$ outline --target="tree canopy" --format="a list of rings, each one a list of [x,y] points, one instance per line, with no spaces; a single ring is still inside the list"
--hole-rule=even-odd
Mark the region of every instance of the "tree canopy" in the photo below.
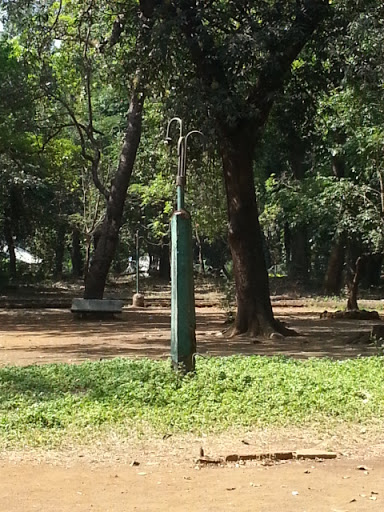
[[[342,275],[352,275],[359,256],[369,262],[383,253],[384,173],[381,155],[383,146],[383,7],[376,1],[367,0],[351,3],[323,0],[239,2],[184,0],[149,0],[120,2],[57,0],[34,1],[4,0],[2,6],[3,29],[0,35],[0,236],[8,257],[8,268],[3,257],[2,272],[14,278],[23,270],[16,263],[15,247],[26,248],[44,260],[38,271],[50,275],[85,272],[86,296],[101,296],[111,264],[117,271],[125,268],[139,229],[144,248],[154,260],[167,260],[170,216],[174,205],[175,158],[162,144],[167,120],[177,113],[189,127],[204,131],[207,146],[203,157],[191,145],[188,177],[187,202],[193,218],[194,238],[200,257],[219,269],[232,257],[239,314],[233,332],[269,333],[275,331],[290,334],[273,319],[269,298],[268,267],[272,266],[294,279],[323,283],[327,292],[338,292],[343,284]]]

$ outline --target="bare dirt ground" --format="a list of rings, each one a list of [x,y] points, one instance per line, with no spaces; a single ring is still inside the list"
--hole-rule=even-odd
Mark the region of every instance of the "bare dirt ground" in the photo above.
[[[123,466],[107,467],[93,466],[77,463],[70,467],[50,465],[44,462],[39,464],[16,463],[0,466],[1,489],[0,494],[0,510],[14,512],[38,510],[48,512],[71,512],[75,510],[102,512],[153,511],[216,511],[299,512],[383,511],[384,478],[384,464],[376,460],[368,471],[356,470],[359,461],[341,461],[321,462],[292,462],[273,466],[257,467],[244,466],[227,468],[206,468],[198,470],[187,466],[167,467],[152,466],[138,467]]]
[[[118,438],[113,434],[91,447],[69,446],[61,452],[28,450],[0,453],[0,510],[10,512],[41,510],[48,512],[97,511],[101,512],[150,511],[226,511],[299,512],[360,512],[382,510],[384,495],[384,441],[381,430],[350,427],[345,428],[341,425],[331,432],[294,428],[267,429],[255,431],[234,431],[214,436],[174,436],[167,438]],[[318,450],[337,450],[338,458],[334,460],[283,461],[279,463],[246,461],[243,465],[234,463],[212,467],[198,465],[194,461],[198,454],[201,446],[208,455],[216,456],[232,453],[251,453],[256,450],[269,451],[281,449],[314,448]]]
[[[78,362],[86,360],[97,360],[101,358],[128,357],[168,358],[170,351],[170,309],[159,306],[150,306],[142,309],[125,308],[121,317],[114,320],[91,321],[87,320],[76,320],[68,309],[0,309],[0,365],[11,364],[25,365],[37,363],[60,362]],[[292,303],[292,300],[273,306],[276,316],[295,329],[301,336],[279,339],[255,341],[246,337],[230,339],[225,336],[225,313],[219,307],[202,305],[196,309],[197,315],[197,335],[198,353],[207,356],[226,356],[236,354],[283,355],[301,358],[316,357],[331,357],[339,359],[374,354],[375,348],[367,344],[354,342],[359,333],[368,332],[377,321],[367,321],[320,319],[318,314],[325,308]]]
[[[91,511],[110,512],[131,511],[221,511],[304,512],[383,511],[384,489],[384,440],[382,425],[366,429],[360,425],[350,430],[340,427],[337,431],[324,433],[295,429],[249,432],[234,432],[208,438],[132,439],[109,438],[93,448],[74,446],[59,452],[25,450],[21,452],[6,451],[0,454],[0,512],[38,511]],[[125,308],[121,319],[94,322],[75,320],[66,307],[55,298],[56,308],[44,308],[32,296],[27,309],[0,309],[0,365],[63,362],[75,363],[103,358],[124,357],[168,358],[170,349],[170,312],[168,299],[154,295],[146,301],[151,306],[141,309]],[[325,309],[324,305],[301,299],[273,298],[275,315],[299,332],[300,336],[278,340],[260,340],[256,344],[248,338],[229,339],[223,334],[225,315],[215,297],[199,294],[197,298],[197,334],[198,352],[205,356],[240,354],[283,355],[301,358],[319,357],[347,358],[374,354],[374,347],[353,341],[360,332],[369,332],[375,322],[320,319],[318,314]],[[338,459],[330,461],[289,461],[272,465],[258,463],[234,464],[223,467],[202,467],[194,465],[200,446],[211,456],[271,449],[321,448],[337,451]],[[382,312],[382,305],[378,301],[369,305]]]

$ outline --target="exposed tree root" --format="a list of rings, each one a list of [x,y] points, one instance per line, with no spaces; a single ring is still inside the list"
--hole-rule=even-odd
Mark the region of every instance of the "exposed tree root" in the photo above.
[[[286,327],[286,326],[283,322],[276,320],[275,319],[275,323],[277,326],[276,332],[286,337],[293,336],[299,336],[299,333],[293,329]]]
[[[340,310],[333,312],[329,312],[325,310],[323,313],[320,313],[320,318],[340,319],[357,320],[380,320],[380,316],[377,311],[373,311],[361,310],[356,309],[354,310],[348,310],[344,311]]]
[[[279,339],[277,338],[292,336],[300,336],[294,329],[287,328],[282,322],[274,319],[272,323],[273,324],[265,323],[261,326],[258,320],[252,322],[252,324],[247,326],[247,328],[241,328],[236,322],[224,332],[227,337],[248,337],[253,339],[256,344],[261,338]]]

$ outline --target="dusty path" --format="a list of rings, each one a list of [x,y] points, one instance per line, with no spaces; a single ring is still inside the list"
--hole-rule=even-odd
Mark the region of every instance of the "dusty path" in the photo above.
[[[115,439],[94,455],[83,457],[81,448],[73,447],[73,452],[69,457],[63,452],[52,458],[48,453],[32,454],[24,452],[16,456],[11,452],[0,453],[0,512],[27,512],[36,510],[46,512],[97,511],[101,512],[158,511],[183,511],[330,512],[359,512],[384,510],[384,439],[380,425],[374,434],[358,427],[358,437],[342,429],[325,440],[315,438],[316,434],[290,431],[283,436],[275,433],[269,438],[264,429],[255,439],[247,438],[256,447],[276,445],[290,449],[297,447],[322,447],[334,449],[344,454],[334,461],[315,462],[309,461],[289,462],[268,466],[252,463],[241,466],[195,469],[193,458],[197,456],[201,440],[183,440],[181,448],[173,438],[163,442],[163,452],[150,440],[153,456],[137,442],[128,446]],[[141,310],[125,309],[121,319],[101,322],[76,322],[67,309],[28,309],[0,310],[0,365],[13,364],[23,365],[52,362],[76,362],[121,356],[167,358],[170,350],[170,312],[168,307],[152,307]],[[303,358],[316,356],[344,358],[375,353],[372,347],[351,342],[358,332],[369,332],[372,322],[320,320],[317,309],[300,304],[274,305],[276,315],[298,331],[303,336],[280,340],[265,341],[255,344],[248,338],[228,339],[223,334],[225,315],[218,307],[197,307],[197,331],[198,351],[203,355],[258,354],[267,355],[282,354]],[[211,454],[244,448],[241,437],[233,435],[225,440],[217,438],[208,447]],[[140,460],[140,466],[130,466],[131,460]],[[367,466],[367,471],[356,469],[358,465]]]
[[[381,428],[344,427],[340,425],[327,431],[297,428],[265,429],[227,432],[219,435],[190,435],[153,438],[120,438],[111,432],[111,437],[87,447],[70,446],[60,451],[26,451],[0,453],[0,512],[27,512],[36,510],[46,512],[96,511],[101,512],[158,511],[199,511],[314,512],[359,512],[382,511],[384,506],[384,440]],[[252,453],[259,451],[291,450],[309,447],[324,451],[333,450],[338,453],[338,459],[319,461],[286,461],[275,464],[249,461],[242,465],[232,463],[223,467],[198,466],[194,462],[202,446],[206,454],[214,456],[236,453]]]
[[[126,308],[119,319],[94,322],[90,321],[76,321],[67,309],[26,309],[0,310],[0,365],[9,364],[26,365],[36,363],[59,362],[78,362],[91,359],[122,357],[139,357],[168,358],[170,351],[170,312],[168,308],[151,307],[143,309]],[[248,338],[227,339],[222,333],[225,328],[225,316],[223,311],[216,307],[197,307],[197,341],[199,354],[211,356],[239,354],[252,354],[269,355],[282,354],[301,358],[312,357],[324,357],[345,358],[374,354],[373,348],[363,344],[355,344],[351,342],[359,332],[369,332],[373,321],[322,320],[314,307],[288,307],[276,306],[274,308],[276,315],[299,332],[302,336],[276,340],[263,340],[255,344]]]
[[[382,511],[384,506],[384,460],[375,459],[363,462],[369,469],[365,471],[356,469],[363,461],[342,460],[318,462],[309,461],[293,462],[271,466],[245,466],[226,468],[203,468],[199,470],[183,465],[175,467],[142,466],[136,467],[125,466],[109,467],[77,463],[69,467],[55,466],[45,463],[0,463],[0,510],[5,512],[38,511],[51,512],[92,511],[97,512],[160,511],[213,511],[302,512],[349,512]]]

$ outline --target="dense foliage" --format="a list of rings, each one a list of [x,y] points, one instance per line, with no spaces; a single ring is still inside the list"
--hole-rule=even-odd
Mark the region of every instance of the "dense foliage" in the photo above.
[[[384,417],[382,386],[383,358],[377,357],[340,361],[321,359],[302,361],[280,357],[231,357],[227,358],[198,358],[196,376],[182,379],[171,370],[169,363],[149,360],[132,361],[123,359],[74,365],[47,365],[22,368],[10,367],[0,369],[0,442],[7,446],[28,445],[57,445],[66,440],[91,441],[94,436],[113,428],[115,432],[128,430],[132,433],[146,432],[164,434],[179,432],[217,432],[233,427],[252,427],[272,425],[314,425],[326,428],[333,424],[362,422],[366,426]]]
[[[257,119],[261,107],[252,96],[268,73],[273,79],[285,49],[279,46],[292,31],[290,42],[293,49],[304,26],[296,8],[310,15],[308,2],[194,2],[140,2],[126,1],[118,4],[95,0],[78,3],[68,0],[38,2],[11,0],[3,1],[0,40],[0,216],[1,273],[13,278],[25,272],[59,276],[72,272],[77,277],[87,270],[95,236],[105,216],[107,190],[118,163],[131,92],[138,80],[138,68],[146,80],[141,140],[124,212],[120,239],[113,268],[120,273],[133,253],[136,231],[141,237],[141,253],[149,253],[155,268],[168,253],[169,221],[174,202],[175,154],[167,152],[162,143],[167,119],[176,113],[182,116],[189,127],[202,129],[206,136],[206,152],[201,157],[201,148],[190,147],[187,202],[193,218],[196,258],[219,270],[227,263],[225,190],[220,172],[220,123],[233,126],[241,119]],[[288,70],[284,90],[275,90],[265,114],[268,120],[259,135],[254,160],[254,173],[268,266],[276,272],[307,281],[309,276],[320,284],[330,272],[330,257],[339,245],[344,250],[339,273],[352,274],[358,257],[365,258],[365,284],[377,284],[381,263],[383,240],[384,197],[382,151],[384,142],[382,97],[384,74],[382,57],[383,33],[383,7],[377,2],[367,0],[356,2],[312,2],[328,11],[321,14],[322,26],[303,47]],[[24,268],[17,260],[17,247],[31,251],[42,263]],[[210,47],[199,67],[193,58]],[[197,19],[202,24],[195,34],[188,32]],[[204,76],[204,88],[197,77]]]

